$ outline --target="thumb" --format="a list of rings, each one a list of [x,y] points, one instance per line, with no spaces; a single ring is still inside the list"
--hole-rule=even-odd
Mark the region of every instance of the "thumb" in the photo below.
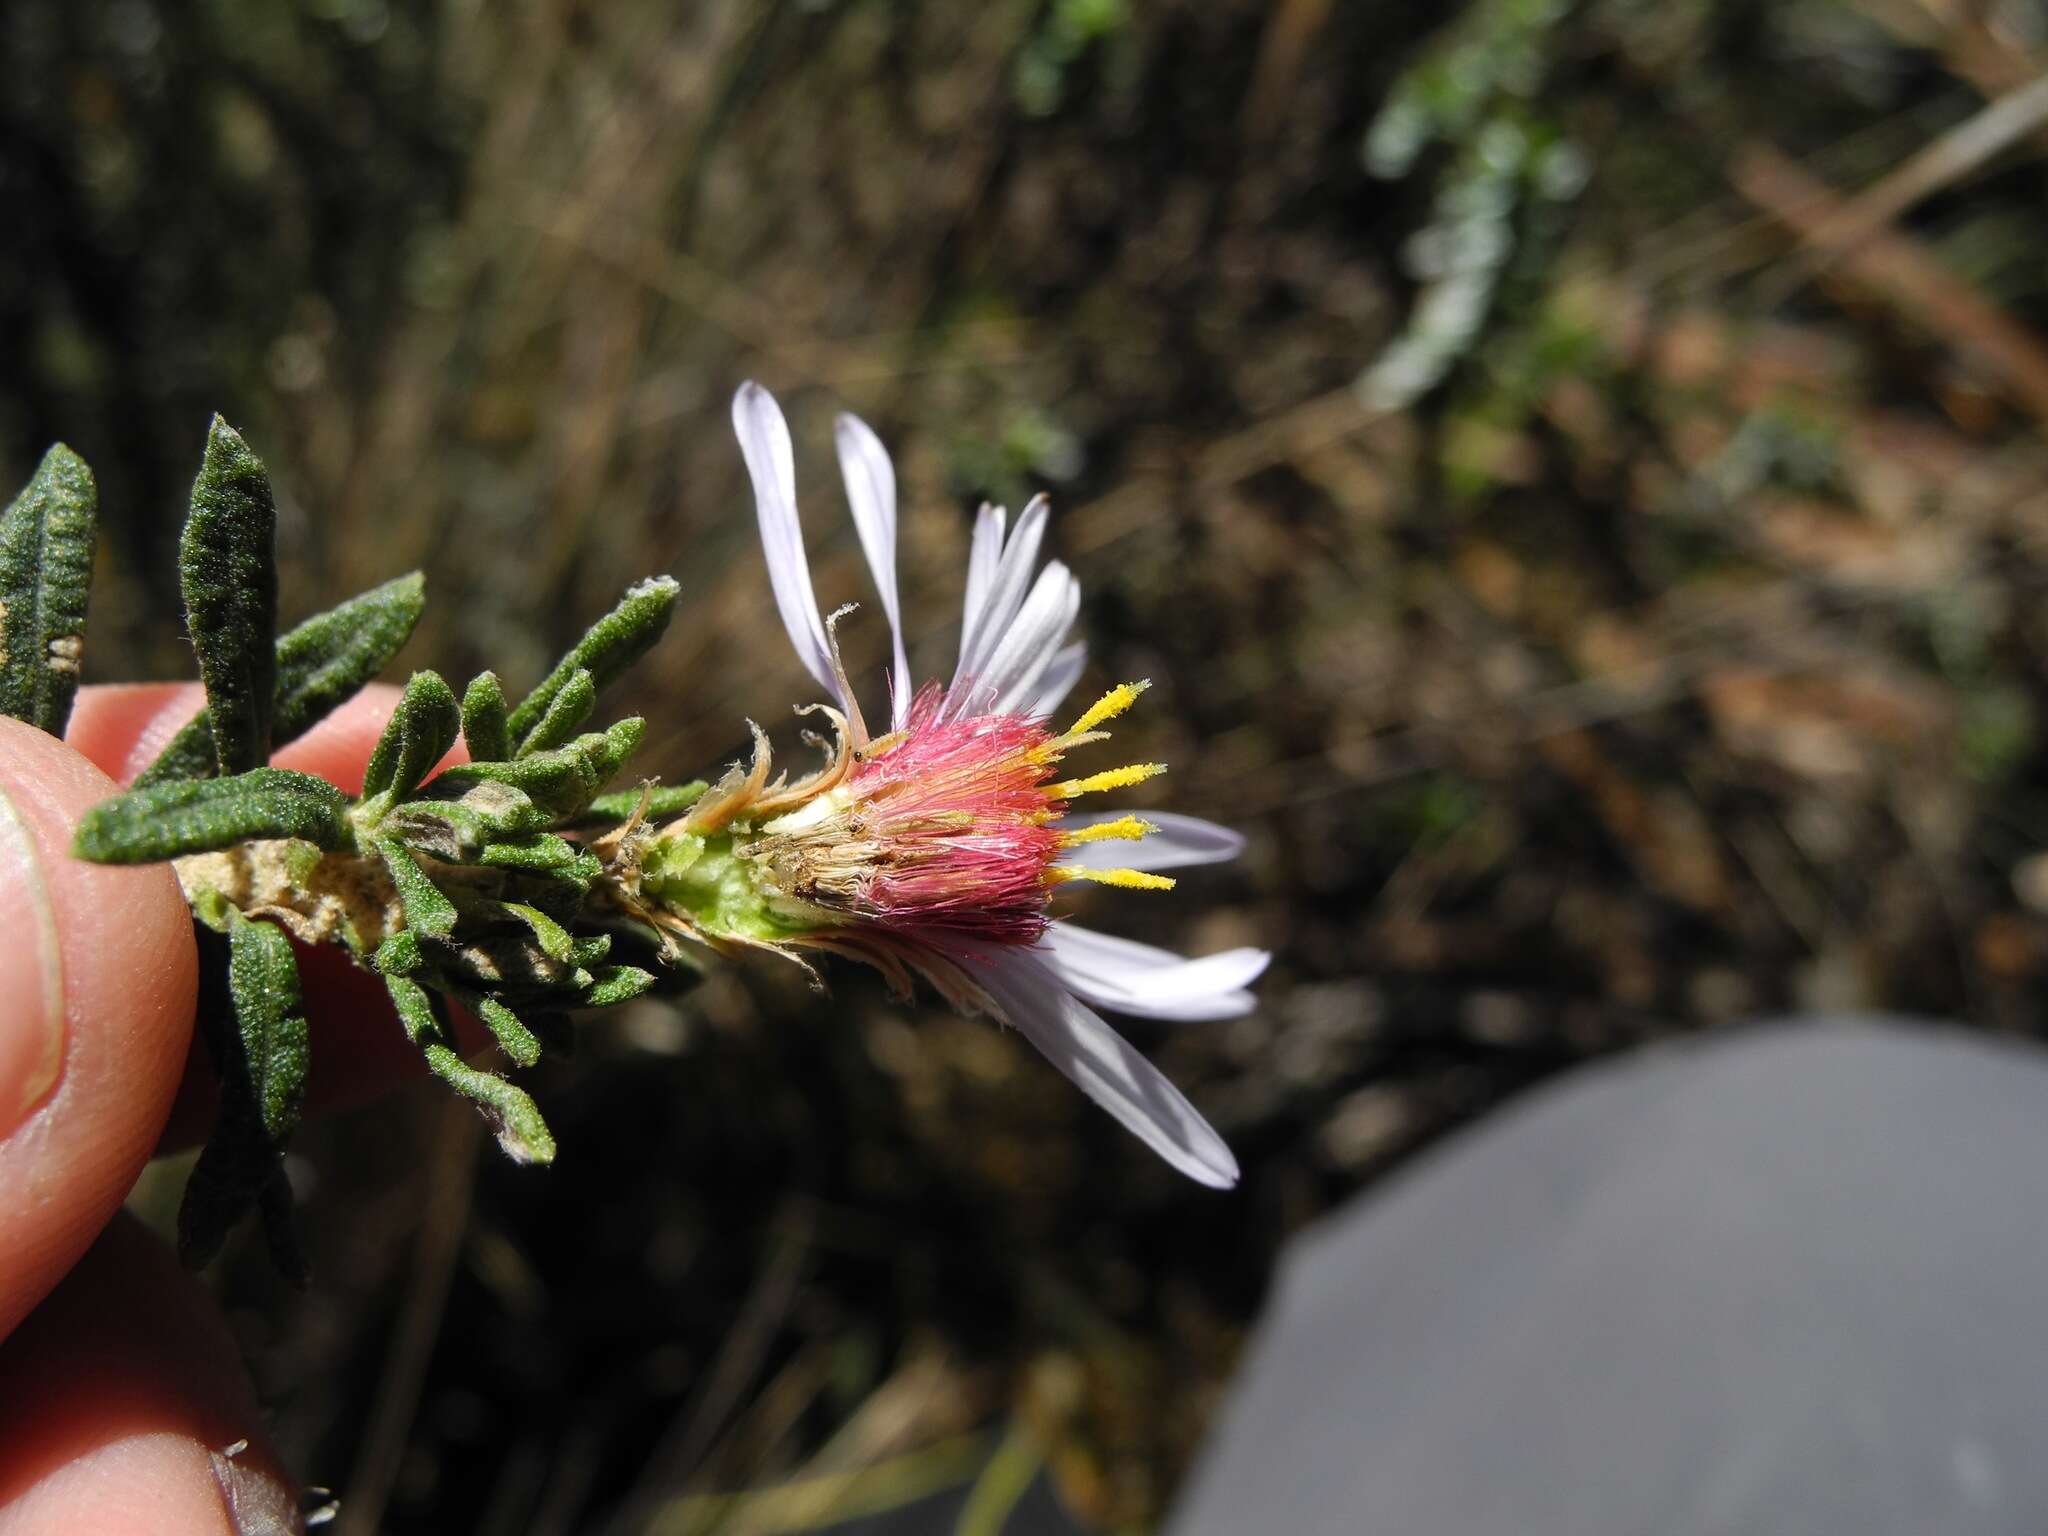
[[[89,1247],[120,1204],[157,1141],[185,1062],[195,1007],[196,957],[187,913],[174,877],[165,865],[120,870],[83,863],[70,854],[72,832],[85,810],[118,790],[114,783],[70,748],[31,727],[0,717],[0,1337],[4,1337]]]

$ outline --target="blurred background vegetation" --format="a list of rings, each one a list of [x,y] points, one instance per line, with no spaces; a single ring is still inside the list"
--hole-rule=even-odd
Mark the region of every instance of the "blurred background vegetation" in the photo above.
[[[761,377],[790,407],[822,599],[869,597],[828,451],[832,410],[859,410],[900,455],[904,601],[920,671],[950,664],[970,507],[1052,491],[1055,550],[1083,576],[1094,680],[1154,679],[1125,740],[1174,766],[1155,801],[1243,826],[1251,854],[1164,897],[1089,900],[1091,921],[1197,951],[1256,941],[1279,954],[1255,1017],[1218,1027],[1132,1030],[1233,1141],[1248,1177],[1226,1198],[1176,1180],[1011,1038],[836,971],[829,1001],[770,966],[721,970],[684,1007],[638,1006],[533,1083],[565,1150],[545,1173],[484,1158],[469,1111],[422,1093],[313,1127],[294,1162],[318,1278],[291,1295],[247,1252],[214,1276],[296,1467],[341,1489],[355,1533],[808,1530],[960,1480],[1003,1445],[980,1507],[995,1531],[1004,1479],[1038,1469],[1089,1529],[1155,1524],[1214,1411],[1285,1238],[1428,1143],[1534,1081],[1631,1044],[1794,1008],[1882,1006],[2036,1033],[2048,954],[2048,803],[2040,715],[2048,551],[2048,15],[1998,0],[1471,0],[1450,6],[1317,0],[606,0],[8,1],[0,22],[0,460],[10,485],[59,437],[95,466],[108,528],[89,677],[189,676],[169,554],[211,410],[245,430],[281,490],[288,620],[417,565],[434,598],[408,662],[529,681],[633,577],[672,570],[687,593],[678,624],[617,700],[653,718],[646,764],[675,778],[715,766],[809,689],[774,624],[726,402],[741,377]],[[887,638],[871,610],[848,633],[871,677]]]

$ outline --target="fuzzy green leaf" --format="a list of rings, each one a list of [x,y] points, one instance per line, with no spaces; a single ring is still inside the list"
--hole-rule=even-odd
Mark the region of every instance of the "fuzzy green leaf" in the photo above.
[[[77,857],[104,864],[147,863],[226,847],[256,839],[300,838],[325,849],[346,849],[354,843],[344,795],[322,779],[288,770],[265,767],[227,778],[175,782],[121,794],[91,809],[81,821],[72,846]]]
[[[420,1048],[430,1071],[476,1103],[493,1129],[501,1148],[517,1162],[544,1164],[553,1161],[557,1145],[531,1096],[501,1078],[468,1065],[454,1048],[441,1001],[416,982],[401,976],[386,976],[386,985],[408,1038]]]
[[[388,868],[398,892],[408,927],[431,937],[444,938],[453,931],[458,918],[457,908],[425,872],[403,843],[394,837],[381,837],[376,845]]]
[[[657,784],[648,789],[644,818],[650,823],[658,824],[681,814],[702,798],[708,787],[707,781],[697,780],[685,784],[666,786]],[[579,823],[600,824],[625,822],[640,809],[642,788],[607,793],[593,799],[578,818]]]
[[[556,747],[567,741],[595,709],[597,690],[595,679],[588,670],[580,668],[557,693],[546,711],[518,746],[518,755],[522,757]]]
[[[561,964],[570,964],[574,943],[568,931],[561,925],[534,907],[525,904],[508,902],[501,904],[503,912],[524,924],[531,932],[535,942],[547,958]]]
[[[302,1282],[304,1271],[291,1225],[291,1198],[282,1163],[283,1151],[300,1118],[309,1067],[310,1044],[296,962],[289,941],[279,928],[235,913],[229,919],[227,979],[228,1017],[210,1009],[207,1037],[223,1087],[217,1124],[189,1180],[179,1215],[179,1248],[184,1262],[195,1267],[209,1262],[250,1203],[260,1201],[274,1257],[285,1272]]]
[[[426,958],[417,933],[409,928],[391,934],[378,946],[373,958],[373,965],[381,975],[411,976],[424,967]]]
[[[482,848],[477,860],[480,864],[544,873],[559,870],[573,863],[579,854],[577,848],[561,837],[550,834],[541,835],[516,842],[494,842]]]
[[[613,610],[591,627],[543,682],[513,712],[508,723],[512,740],[524,751],[526,740],[579,670],[588,670],[598,691],[606,688],[652,647],[669,624],[680,588],[673,578],[656,577],[634,585]]]
[[[548,825],[552,817],[516,787],[487,780],[451,780],[451,769],[426,787],[421,798],[392,808],[383,818],[379,829],[400,836],[408,845],[452,862],[467,862],[477,857],[482,849],[501,839],[526,839]]]
[[[656,976],[647,970],[627,965],[614,965],[599,968],[579,1001],[579,1006],[590,1008],[604,1008],[618,1005],[641,995],[655,984]]]
[[[192,490],[190,511],[180,539],[180,570],[188,630],[196,651],[214,737],[219,773],[235,775],[268,761],[276,687],[276,617],[275,510],[267,473],[241,437],[217,415],[212,422],[202,467]]]
[[[413,573],[382,584],[296,626],[276,642],[276,685],[271,738],[273,748],[297,738],[362,689],[404,647],[424,608],[424,576]],[[136,780],[136,788],[173,780],[211,776],[216,770],[216,751],[209,713],[203,709]]]
[[[436,672],[426,671],[413,674],[365,770],[364,800],[380,798],[384,804],[410,796],[456,740],[461,724],[460,706],[448,685]]]
[[[513,756],[508,724],[508,705],[496,674],[487,671],[478,675],[466,689],[462,703],[462,732],[472,762],[502,760]]]
[[[510,1007],[497,999],[486,995],[480,995],[470,1000],[472,1008],[489,1029],[508,1057],[519,1067],[528,1067],[538,1061],[541,1054],[541,1043]]]
[[[563,746],[534,752],[508,761],[460,764],[439,775],[430,788],[444,793],[450,788],[460,793],[470,786],[493,783],[517,789],[555,817],[576,816],[619,768],[644,735],[644,720],[631,716],[602,732],[588,733]]]
[[[76,693],[83,644],[96,531],[96,489],[90,470],[76,454],[61,444],[49,448],[35,474],[0,518],[0,712],[61,737]]]

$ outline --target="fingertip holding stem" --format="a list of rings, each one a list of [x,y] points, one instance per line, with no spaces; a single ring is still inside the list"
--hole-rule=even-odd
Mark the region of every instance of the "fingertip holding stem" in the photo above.
[[[108,778],[63,743],[18,722],[0,718],[0,1034],[0,1334],[4,1334],[81,1254],[120,1203],[153,1147],[179,1081],[190,1037],[196,993],[196,956],[190,920],[173,874],[165,867],[115,869],[72,858],[70,838],[81,815],[116,788]]]

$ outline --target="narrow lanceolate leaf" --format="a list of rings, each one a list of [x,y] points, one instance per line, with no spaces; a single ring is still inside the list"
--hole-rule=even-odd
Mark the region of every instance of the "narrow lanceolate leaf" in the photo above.
[[[486,865],[543,873],[559,870],[573,863],[578,856],[578,849],[563,838],[549,833],[516,841],[490,843],[481,849],[477,862]]]
[[[190,511],[180,540],[180,567],[188,630],[196,651],[214,737],[218,770],[223,774],[242,773],[268,761],[275,694],[277,577],[274,551],[275,511],[267,473],[239,435],[216,415],[212,423],[202,468],[193,488]]]
[[[282,1163],[283,1151],[299,1121],[309,1066],[309,1039],[296,964],[289,941],[280,928],[236,914],[230,918],[227,973],[228,1010],[212,1010],[203,1021],[223,1090],[217,1124],[189,1180],[179,1218],[179,1248],[186,1263],[201,1266],[215,1255],[229,1230],[253,1202],[261,1205],[273,1254],[289,1275],[304,1277],[291,1224],[291,1198]]]
[[[462,703],[462,734],[472,761],[489,761],[509,758],[513,754],[508,724],[508,705],[496,674],[486,671],[473,680],[465,691]]]
[[[556,747],[568,740],[595,709],[597,690],[593,675],[586,669],[579,669],[557,693],[547,710],[527,734],[517,750],[524,756]]]
[[[462,725],[460,707],[448,685],[435,672],[423,671],[412,676],[365,770],[364,799],[382,796],[386,804],[409,797],[455,741]]]
[[[542,953],[550,960],[560,964],[570,963],[576,942],[564,927],[546,914],[527,904],[507,902],[500,904],[500,910],[525,925]]]
[[[49,449],[31,480],[0,518],[0,712],[61,737],[77,687],[86,618],[96,525],[96,489],[86,464],[61,443]]]
[[[598,968],[592,982],[578,1001],[580,1007],[599,1008],[616,1006],[641,995],[654,986],[656,981],[654,974],[644,969],[627,965],[615,965]]]
[[[477,1105],[493,1129],[501,1148],[517,1162],[545,1164],[552,1161],[557,1150],[554,1139],[532,1098],[502,1078],[469,1066],[453,1047],[453,1041],[440,1000],[417,983],[403,976],[386,976],[386,984],[396,1010],[409,1038],[420,1048],[429,1069]]]
[[[453,903],[433,882],[405,846],[394,837],[379,838],[377,847],[387,866],[397,889],[408,927],[431,937],[444,938],[453,931],[459,915]]]
[[[648,823],[658,825],[682,813],[701,799],[708,787],[707,781],[697,780],[685,784],[668,786],[658,784],[645,787],[645,806],[642,812],[642,788],[614,792],[599,796],[592,800],[578,819],[583,824],[623,823],[639,811]]]
[[[600,788],[611,779],[644,736],[644,719],[629,716],[602,732],[586,733],[565,745],[504,761],[455,765],[439,776],[428,789],[437,794],[462,793],[470,786],[492,783],[514,788],[554,816],[572,816],[583,810]]]
[[[596,690],[604,689],[650,649],[666,627],[672,615],[679,589],[673,578],[658,577],[634,585],[612,611],[594,625],[535,690],[513,712],[508,722],[511,740],[523,750],[527,735],[541,722],[558,695],[582,669],[590,673]]]
[[[379,829],[399,835],[409,845],[452,862],[467,862],[493,841],[531,836],[547,826],[552,816],[514,786],[487,780],[454,780],[452,769],[425,786],[421,798],[398,805],[384,816]]]
[[[145,863],[224,848],[252,839],[302,839],[325,849],[346,849],[354,844],[345,795],[324,780],[294,771],[264,767],[228,778],[173,782],[116,796],[87,812],[74,836],[73,851],[81,858],[105,864]]]
[[[480,995],[471,1000],[475,1012],[490,1030],[500,1046],[515,1064],[522,1067],[533,1065],[541,1056],[541,1042],[510,1007],[492,997]]]
[[[298,625],[276,641],[276,684],[271,736],[273,748],[297,738],[357,693],[391,661],[412,633],[424,607],[424,577],[416,572],[378,586]],[[216,751],[209,713],[203,709],[136,780],[137,788],[171,780],[207,777],[216,771]]]
[[[373,958],[373,966],[381,975],[410,976],[424,967],[427,958],[416,933],[413,929],[404,929],[390,935],[378,946]]]

